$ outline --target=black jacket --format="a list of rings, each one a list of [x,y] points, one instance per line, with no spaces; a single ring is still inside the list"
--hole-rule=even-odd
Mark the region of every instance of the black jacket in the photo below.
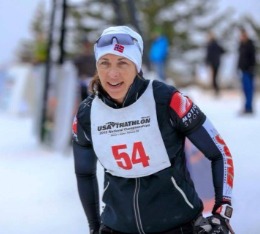
[[[216,40],[212,40],[207,44],[206,53],[206,58],[205,60],[206,64],[207,64],[216,68],[219,67],[220,63],[221,56],[222,56],[225,51],[222,46],[220,46],[218,42]]]
[[[206,117],[196,105],[190,100],[183,96],[175,88],[154,80],[153,88],[159,128],[171,163],[171,166],[152,175],[138,178],[127,178],[117,177],[105,172],[103,201],[105,206],[101,216],[101,222],[113,229],[118,231],[132,233],[144,233],[159,232],[175,228],[192,220],[203,211],[203,205],[195,190],[194,186],[186,166],[186,160],[184,150],[185,137],[188,137],[212,162],[212,167],[214,182],[216,193],[216,204],[214,210],[222,203],[226,202],[230,203],[230,197],[225,196],[224,187],[225,175],[228,165],[223,165],[226,160],[226,156],[212,137],[210,137],[209,130],[203,125],[206,121]],[[86,214],[89,222],[90,228],[97,229],[100,224],[99,205],[99,200],[96,171],[96,157],[92,146],[90,122],[90,118],[91,104],[94,96],[92,95],[85,100],[80,106],[78,113],[74,122],[73,135],[74,141],[73,145],[75,162],[75,168],[77,177],[79,194]],[[124,106],[130,105],[140,97],[147,87],[149,81],[144,79],[136,78],[124,102]],[[122,108],[115,103],[105,94],[101,92],[98,96],[108,105],[115,108]],[[182,103],[181,98],[185,98],[185,101],[189,100],[189,107],[179,107]],[[181,116],[179,110],[182,111]]]
[[[249,39],[245,42],[241,42],[239,46],[239,54],[238,63],[238,67],[241,71],[248,72],[252,73],[253,75],[254,71],[256,62],[256,57],[255,53],[256,53],[254,44],[252,40],[250,39]]]

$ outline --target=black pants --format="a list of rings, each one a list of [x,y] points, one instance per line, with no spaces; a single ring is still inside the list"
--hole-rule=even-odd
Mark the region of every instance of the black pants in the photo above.
[[[212,71],[212,86],[216,94],[220,93],[219,92],[219,90],[218,79],[217,81],[218,77],[217,78],[219,67],[217,66],[213,66],[211,67]]]
[[[194,222],[191,222],[186,224],[181,226],[181,227],[174,229],[163,232],[155,233],[146,233],[149,234],[193,234],[193,226]],[[131,234],[129,233],[127,233],[115,231],[111,229],[110,228],[103,225],[101,229],[100,234]],[[130,233],[132,234],[137,234],[139,233]]]

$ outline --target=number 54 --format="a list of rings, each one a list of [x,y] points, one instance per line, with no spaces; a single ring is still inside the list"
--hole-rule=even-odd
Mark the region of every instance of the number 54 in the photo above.
[[[131,156],[127,153],[125,152],[127,148],[127,145],[125,144],[120,145],[112,146],[112,152],[115,159],[119,167],[124,168],[122,169],[128,170],[132,169],[133,165],[133,164],[137,164],[140,163],[145,167],[149,166],[149,159],[150,159],[148,155],[146,155],[145,150],[143,146],[142,142],[134,142]]]

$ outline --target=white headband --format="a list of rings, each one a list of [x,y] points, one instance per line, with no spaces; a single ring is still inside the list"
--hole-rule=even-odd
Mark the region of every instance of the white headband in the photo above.
[[[116,26],[114,27],[110,27],[104,30],[102,34],[101,33],[101,37],[105,35],[112,34],[127,34],[131,36],[133,38],[137,40],[133,45],[127,45],[117,44],[116,40],[113,40],[113,43],[107,46],[101,47],[97,47],[95,43],[94,49],[96,61],[97,61],[103,56],[106,54],[112,54],[124,57],[132,61],[136,66],[138,72],[140,72],[142,64],[143,45],[143,41],[141,36],[130,28],[126,26]]]

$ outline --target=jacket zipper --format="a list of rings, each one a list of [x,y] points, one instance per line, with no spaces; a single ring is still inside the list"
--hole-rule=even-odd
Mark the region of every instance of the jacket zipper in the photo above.
[[[140,178],[136,178],[135,180],[136,184],[135,182],[135,188],[133,200],[133,204],[135,217],[138,230],[139,234],[145,234],[144,229],[143,231],[142,223],[140,215],[139,205],[138,202],[138,198],[140,190]]]
[[[189,205],[193,210],[194,208],[194,207],[189,201],[186,195],[182,189],[178,186],[174,178],[175,177],[171,177],[171,180],[174,186],[180,193],[184,199],[188,206]]]
[[[103,198],[105,193],[108,188],[110,183],[109,184],[109,180],[103,191],[103,193],[101,197],[102,197],[103,200]]]

